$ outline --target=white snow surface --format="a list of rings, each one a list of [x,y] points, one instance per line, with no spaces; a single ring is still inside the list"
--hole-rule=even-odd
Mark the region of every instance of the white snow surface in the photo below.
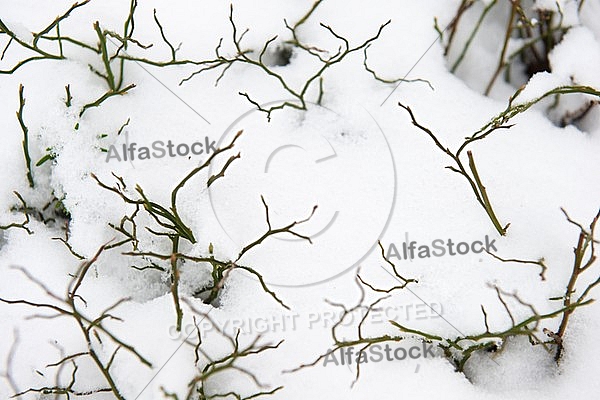
[[[513,119],[514,127],[496,132],[470,147],[499,220],[511,224],[505,237],[498,234],[464,178],[445,168],[451,161],[424,132],[416,128],[398,102],[410,106],[419,122],[433,131],[444,145],[455,151],[463,140],[504,110],[515,88],[499,79],[489,97],[480,94],[494,70],[501,34],[478,37],[456,75],[451,72],[433,26],[436,16],[441,27],[450,22],[460,1],[324,1],[299,31],[303,41],[334,54],[340,44],[318,22],[328,25],[354,45],[374,35],[382,23],[392,21],[368,50],[369,66],[386,78],[427,79],[435,90],[423,82],[388,84],[376,81],[364,68],[362,49],[325,72],[322,105],[310,103],[307,111],[287,108],[273,112],[271,122],[238,92],[246,92],[261,104],[289,99],[276,80],[248,65],[234,65],[215,86],[220,71],[209,71],[179,85],[197,66],[156,67],[127,62],[124,81],[137,86],[124,96],[116,96],[78,116],[81,107],[103,95],[107,84],[89,68],[103,69],[100,56],[65,43],[68,60],[30,62],[12,74],[0,75],[0,118],[2,129],[0,196],[0,226],[23,220],[15,190],[32,206],[40,209],[55,195],[71,214],[67,240],[74,252],[90,259],[103,244],[124,238],[109,226],[134,210],[115,194],[98,186],[91,174],[112,187],[121,176],[133,198],[137,184],[158,204],[169,204],[172,189],[190,170],[207,160],[205,154],[118,162],[100,150],[133,142],[150,147],[154,141],[190,144],[207,140],[224,147],[240,129],[244,131],[233,149],[218,156],[210,170],[193,177],[179,193],[177,208],[197,239],[195,244],[182,241],[180,252],[204,258],[212,245],[216,258],[234,260],[243,248],[268,230],[261,194],[267,202],[273,229],[307,218],[316,204],[314,217],[293,229],[312,238],[312,243],[284,233],[269,238],[243,256],[240,263],[256,269],[289,310],[277,303],[251,274],[237,269],[229,275],[215,308],[192,295],[211,276],[207,264],[188,262],[181,265],[180,295],[234,336],[239,327],[242,348],[260,334],[259,344],[283,342],[278,348],[244,358],[237,365],[252,372],[266,388],[257,387],[247,374],[229,371],[211,379],[205,388],[213,393],[235,391],[245,396],[282,386],[272,399],[590,399],[600,392],[599,308],[595,302],[574,312],[565,339],[565,353],[559,367],[544,349],[521,339],[509,340],[503,352],[476,354],[461,374],[442,356],[361,364],[360,379],[354,384],[356,365],[317,365],[294,372],[283,372],[311,362],[334,346],[330,330],[341,309],[329,302],[353,307],[361,296],[355,279],[359,267],[364,279],[379,287],[398,286],[376,243],[401,249],[407,239],[422,245],[438,239],[466,242],[494,240],[500,257],[546,261],[546,281],[540,281],[538,266],[497,261],[484,253],[402,260],[391,258],[403,276],[418,279],[408,290],[394,291],[369,322],[368,335],[401,334],[387,320],[445,337],[486,331],[480,305],[485,306],[492,329],[505,330],[511,322],[490,283],[535,305],[539,314],[554,311],[561,303],[547,299],[563,295],[570,274],[579,230],[567,221],[560,208],[586,227],[597,213],[600,194],[600,112],[595,108],[577,125],[554,125],[562,111],[577,109],[589,99],[583,95],[563,96],[561,107],[546,115],[551,98]],[[183,332],[176,332],[169,272],[133,270],[149,263],[126,254],[131,245],[103,251],[84,280],[79,293],[86,301],[85,314],[93,319],[121,298],[131,299],[113,310],[104,325],[153,364],[149,368],[125,350],[119,350],[110,369],[124,399],[165,399],[161,388],[185,398],[189,383],[206,362],[195,365],[194,347],[180,343],[196,339],[192,309],[184,302]],[[51,311],[0,303],[0,374],[11,376],[14,386],[0,375],[0,399],[33,388],[69,383],[72,364],[60,371],[49,364],[86,349],[80,330],[70,318],[31,318],[34,314],[53,315]],[[0,237],[0,295],[2,299],[58,303],[23,274],[22,268],[61,298],[81,263],[56,237],[65,238],[64,226],[31,219],[31,235],[21,229],[7,229]],[[178,58],[210,59],[223,36],[222,54],[233,55],[228,2],[180,0],[169,2],[141,1],[136,14],[135,37],[143,44],[154,43],[147,51],[130,44],[131,54],[165,60],[171,56],[152,18],[155,8],[169,41],[180,46]],[[571,1],[560,1],[574,26],[550,55],[552,71],[533,75],[516,103],[528,101],[556,87],[575,83],[600,88],[600,23],[597,18],[574,21]],[[233,3],[235,20],[246,47],[260,51],[266,40],[279,34],[272,48],[291,38],[282,21],[294,22],[307,12],[313,2],[260,0]],[[130,2],[93,0],[59,25],[62,33],[95,45],[94,21],[120,33]],[[73,3],[68,1],[47,2],[7,0],[0,10],[0,19],[30,44],[28,33],[39,31]],[[36,187],[29,188],[22,148],[23,133],[16,117],[21,83],[26,101],[23,115],[29,130],[29,146],[33,165],[51,148],[57,158],[32,169]],[[295,49],[289,65],[272,67],[297,89],[319,68],[314,59]],[[159,227],[143,214],[138,223],[140,250],[169,254],[170,241],[150,234],[143,226]],[[75,389],[83,391],[107,386],[105,380],[89,359],[81,358]],[[204,321],[203,349],[214,359],[225,355],[232,348]],[[31,54],[12,43],[0,67]],[[207,189],[205,180],[239,152],[226,174]],[[93,345],[107,363],[115,345],[106,339]],[[595,264],[577,285],[580,289],[600,275]],[[528,317],[528,309],[511,302],[516,319]],[[311,103],[319,97],[317,81],[306,94]],[[598,4],[589,0],[582,11],[598,14]],[[342,331],[355,338],[357,317]],[[65,106],[65,85],[70,85],[73,106]],[[53,396],[30,392],[20,398],[49,399]],[[557,329],[560,319],[545,320],[542,326]],[[391,347],[422,345],[410,338]],[[96,393],[84,398],[110,399],[111,393]],[[555,7],[555,2],[544,2],[539,8]]]

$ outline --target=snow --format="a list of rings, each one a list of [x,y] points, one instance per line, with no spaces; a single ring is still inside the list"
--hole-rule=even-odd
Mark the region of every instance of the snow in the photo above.
[[[258,345],[283,343],[278,347],[240,359],[236,365],[254,374],[264,389],[241,371],[226,371],[212,376],[204,387],[211,393],[235,391],[245,396],[282,386],[273,399],[432,399],[536,399],[591,398],[598,390],[597,302],[574,311],[567,330],[564,355],[559,367],[541,346],[532,346],[523,338],[511,338],[500,353],[475,353],[462,374],[443,356],[361,364],[360,378],[355,384],[356,366],[317,365],[289,373],[333,348],[331,330],[343,311],[361,300],[355,273],[374,286],[388,289],[400,283],[382,258],[378,240],[387,252],[392,242],[401,251],[403,242],[427,244],[437,239],[471,243],[487,236],[495,240],[499,257],[537,260],[543,256],[548,267],[545,281],[539,280],[539,266],[500,262],[484,253],[412,259],[390,258],[402,276],[419,280],[379,303],[365,325],[366,336],[400,335],[387,320],[445,337],[485,332],[482,304],[495,331],[508,328],[511,322],[490,283],[547,313],[561,306],[548,298],[562,296],[570,276],[579,230],[567,221],[560,208],[586,227],[597,214],[600,195],[600,112],[595,106],[580,120],[561,128],[561,119],[595,98],[581,94],[565,95],[552,110],[550,97],[509,122],[513,125],[469,146],[500,223],[510,223],[506,236],[499,236],[464,178],[445,168],[453,163],[424,132],[416,128],[398,102],[411,107],[417,121],[432,131],[444,146],[455,152],[466,138],[504,110],[520,79],[527,84],[513,104],[524,104],[557,87],[574,84],[600,88],[600,28],[597,4],[588,0],[578,15],[576,1],[559,1],[567,25],[573,26],[548,55],[552,70],[506,82],[499,76],[489,97],[482,94],[497,65],[508,9],[493,9],[455,74],[449,71],[470,32],[466,27],[476,21],[488,1],[479,1],[464,16],[447,58],[433,26],[435,16],[442,28],[451,21],[460,2],[369,2],[325,0],[298,30],[303,42],[334,55],[341,43],[318,23],[323,22],[355,46],[375,35],[382,23],[392,20],[368,49],[369,67],[387,79],[401,78],[414,66],[407,79],[426,79],[434,89],[424,82],[389,84],[377,81],[363,68],[363,50],[355,52],[323,73],[324,96],[318,105],[318,80],[307,91],[307,111],[288,108],[272,112],[271,121],[238,93],[246,93],[263,106],[289,100],[291,96],[273,77],[249,65],[235,64],[215,86],[221,69],[208,71],[178,85],[199,67],[188,65],[158,67],[130,62],[125,65],[124,86],[134,82],[135,88],[79,115],[81,108],[105,94],[108,84],[89,68],[104,71],[101,58],[91,51],[65,44],[66,61],[32,61],[12,74],[0,75],[0,120],[3,127],[0,177],[0,226],[24,221],[14,190],[32,207],[41,209],[55,196],[69,210],[68,243],[73,252],[90,260],[102,245],[124,239],[113,227],[136,209],[115,193],[98,186],[92,175],[111,188],[123,178],[125,196],[138,199],[137,184],[154,203],[170,206],[172,189],[194,168],[208,159],[206,154],[108,161],[104,150],[134,143],[151,148],[156,141],[225,146],[243,129],[233,149],[217,156],[210,167],[192,178],[178,193],[177,210],[183,222],[194,232],[195,244],[181,239],[179,252],[194,257],[208,257],[210,247],[218,260],[236,260],[243,249],[267,232],[265,200],[273,230],[315,215],[292,229],[312,242],[284,232],[268,238],[242,256],[238,264],[254,268],[289,310],[264,291],[255,276],[238,268],[230,273],[217,301],[209,306],[193,295],[211,279],[209,264],[181,262],[179,290],[183,311],[182,332],[177,332],[169,261],[129,256],[131,244],[103,251],[79,288],[79,309],[92,320],[120,299],[130,299],[112,311],[104,327],[152,363],[150,368],[124,348],[115,357],[110,371],[124,399],[164,399],[162,388],[185,399],[189,383],[208,362],[203,357],[196,366],[194,345],[182,344],[183,339],[196,340],[194,314],[202,330],[202,349],[215,359],[229,355],[232,346],[217,328],[233,338],[238,331],[242,349],[259,336]],[[48,365],[87,348],[79,328],[70,317],[29,318],[43,310],[0,302],[0,399],[33,388],[69,383],[72,364],[61,369]],[[66,239],[63,220],[45,223],[31,215],[31,236],[23,228],[0,231],[0,299],[59,302],[25,276],[21,268],[62,299],[81,263],[58,238]],[[167,60],[171,54],[153,19],[154,8],[167,37],[183,59],[213,59],[220,37],[224,38],[220,54],[234,56],[228,3],[179,0],[167,6],[157,1],[140,2],[136,13],[134,38],[153,47],[146,50],[129,43],[128,55]],[[292,38],[283,21],[293,24],[307,12],[313,2],[234,2],[233,16],[240,35],[248,27],[242,48],[260,50],[266,41],[278,34],[272,49]],[[62,33],[96,46],[93,22],[121,34],[129,2],[91,0],[59,25]],[[71,6],[70,2],[11,1],[2,7],[0,19],[26,41]],[[296,48],[288,65],[271,67],[296,91],[321,65],[315,58]],[[161,229],[151,217],[140,209],[137,232],[139,251],[171,254],[172,242],[143,228]],[[22,148],[23,133],[16,117],[19,84],[24,85],[24,119],[27,125],[35,188],[29,188]],[[79,357],[76,390],[94,390],[107,384],[90,358]],[[0,63],[2,70],[32,54],[12,43]],[[109,361],[117,345],[106,336],[93,344],[103,363]],[[346,340],[356,339],[360,312],[339,326]],[[599,275],[595,264],[577,284],[579,291]],[[529,317],[529,308],[509,301],[516,320]],[[207,188],[206,181],[239,153],[224,175]],[[556,10],[556,1],[535,1],[535,8]],[[389,344],[395,348],[420,344],[413,338]],[[57,157],[38,167],[34,166],[50,150]],[[557,329],[560,319],[543,321],[544,328]],[[153,261],[165,269],[137,271]],[[21,398],[44,399],[51,395],[28,393]],[[71,107],[65,106],[67,84],[73,97]],[[364,305],[380,297],[368,290]],[[109,399],[112,394],[96,393],[86,398]],[[44,43],[46,51],[56,51],[55,43]],[[512,39],[511,51],[522,42]],[[0,49],[8,43],[1,35]]]

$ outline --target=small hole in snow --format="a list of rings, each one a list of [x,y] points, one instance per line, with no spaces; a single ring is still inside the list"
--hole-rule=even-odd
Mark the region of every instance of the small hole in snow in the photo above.
[[[291,59],[293,55],[293,48],[288,45],[280,44],[273,50],[265,55],[264,60],[265,64],[269,66],[285,66],[291,64]]]

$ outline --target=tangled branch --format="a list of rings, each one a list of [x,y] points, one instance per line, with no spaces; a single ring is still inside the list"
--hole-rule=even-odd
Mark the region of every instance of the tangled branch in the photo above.
[[[181,250],[181,238],[192,244],[197,242],[193,232],[182,219],[177,209],[177,197],[188,181],[202,171],[208,168],[216,157],[233,148],[243,131],[239,131],[228,145],[218,149],[201,165],[195,168],[180,181],[171,192],[171,204],[167,207],[149,199],[139,185],[136,188],[137,198],[128,194],[126,185],[122,178],[118,177],[116,186],[109,186],[94,175],[91,176],[101,187],[118,195],[125,202],[136,207],[131,215],[123,217],[119,225],[110,225],[125,237],[116,243],[113,248],[129,243],[133,245],[133,251],[122,253],[125,255],[168,263],[168,268],[164,268],[152,262],[148,267],[136,268],[142,270],[149,269],[168,270],[171,278],[171,291],[176,312],[177,330],[180,330],[183,317],[183,311],[180,303],[179,282],[181,263],[187,261],[210,267],[212,278],[193,294],[202,298],[206,304],[214,304],[222,290],[229,275],[235,270],[242,270],[256,277],[263,290],[286,309],[289,307],[268,287],[261,274],[255,269],[241,263],[243,256],[271,236],[287,233],[312,243],[311,239],[293,230],[299,225],[308,221],[315,213],[317,206],[313,207],[312,211],[308,217],[280,227],[273,227],[270,219],[269,208],[263,196],[260,196],[266,213],[267,231],[257,239],[243,247],[235,259],[222,260],[215,258],[211,244],[208,256],[190,256]],[[167,254],[151,251],[143,251],[138,248],[137,229],[136,219],[140,210],[144,210],[162,230],[146,227],[146,230],[158,238],[166,238],[170,241],[171,252]],[[220,170],[207,179],[205,187],[209,187],[222,177],[233,162],[241,157],[240,153],[229,157]]]
[[[358,300],[354,306],[348,307],[343,304],[325,300],[328,304],[341,310],[339,320],[334,323],[331,330],[333,345],[331,349],[317,357],[314,361],[299,366],[286,372],[295,372],[301,369],[314,366],[323,361],[339,350],[350,347],[360,346],[356,360],[356,374],[352,386],[356,383],[360,376],[360,360],[363,354],[372,346],[380,343],[395,342],[399,342],[405,338],[398,335],[384,335],[372,337],[366,334],[366,322],[373,312],[380,311],[377,307],[380,303],[389,298],[391,293],[397,290],[401,290],[411,283],[417,283],[417,280],[410,278],[404,278],[399,272],[396,266],[385,257],[384,249],[380,241],[379,244],[382,258],[391,267],[393,276],[401,283],[388,289],[378,288],[371,284],[361,277],[359,268],[355,281],[359,291],[360,295]],[[360,321],[356,327],[356,334],[354,338],[350,339],[343,338],[339,330],[353,321],[356,313],[363,313]],[[365,287],[376,293],[385,293],[386,295],[366,304],[366,294]]]
[[[66,356],[57,362],[47,365],[47,367],[61,367],[67,364],[71,364],[73,368],[71,381],[68,385],[38,388],[30,388],[16,394],[12,397],[18,397],[31,392],[49,394],[65,394],[69,399],[69,395],[85,395],[102,392],[111,392],[117,399],[124,400],[112,374],[111,367],[119,350],[127,351],[148,367],[152,367],[152,364],[130,345],[117,338],[112,332],[103,326],[104,320],[121,320],[112,313],[118,307],[129,299],[121,299],[103,311],[96,317],[88,317],[80,309],[81,305],[87,305],[87,301],[78,293],[90,269],[106,247],[102,245],[92,258],[83,262],[69,283],[65,297],[57,295],[24,268],[16,267],[29,280],[42,289],[51,301],[46,303],[21,299],[14,300],[0,297],[0,302],[15,305],[23,305],[37,309],[51,312],[51,314],[36,315],[33,317],[46,318],[67,317],[73,319],[80,331],[87,350]],[[77,359],[87,357],[91,359],[106,382],[107,387],[82,391],[74,389],[76,377],[78,370]],[[106,339],[111,340],[115,347],[108,361],[105,361],[100,349],[106,347]]]
[[[281,390],[282,386],[271,389],[259,380],[255,373],[239,364],[246,358],[254,356],[270,350],[277,349],[284,341],[273,344],[260,344],[262,337],[258,336],[245,345],[240,344],[240,330],[232,337],[221,329],[219,325],[210,317],[208,313],[197,310],[189,299],[184,299],[186,305],[191,309],[194,316],[194,324],[196,328],[196,337],[192,340],[186,339],[185,343],[194,349],[195,359],[195,365],[198,369],[197,373],[188,384],[188,389],[184,399],[189,400],[197,399],[204,400],[227,398],[234,398],[238,400],[252,399],[273,394]],[[247,396],[243,396],[234,391],[222,393],[210,389],[211,384],[219,379],[219,374],[236,372],[249,378],[260,391]],[[203,337],[199,324],[204,321],[208,322],[211,329],[226,342],[229,349],[224,356],[217,357],[211,356],[205,348]],[[179,400],[179,396],[162,388],[163,394],[168,398]]]
[[[445,167],[457,173],[466,179],[475,195],[477,201],[486,212],[492,223],[499,234],[504,236],[510,224],[502,225],[499,221],[494,211],[486,189],[477,170],[473,154],[467,147],[477,141],[484,139],[496,131],[510,129],[513,125],[509,121],[545,99],[552,96],[578,93],[600,98],[600,91],[588,86],[573,85],[554,88],[531,100],[520,103],[516,100],[525,88],[524,86],[517,90],[509,100],[507,107],[482,127],[470,136],[466,137],[456,152],[452,152],[449,148],[445,146],[431,130],[418,122],[411,108],[399,102],[398,105],[408,113],[414,126],[429,136],[436,146],[440,150],[452,160],[454,165]],[[468,171],[460,156],[467,149]]]
[[[336,32],[328,25],[320,23],[321,27],[341,43],[336,52],[332,54],[315,46],[306,44],[299,39],[297,30],[312,14],[321,1],[317,1],[306,15],[298,22],[292,26],[286,20],[285,25],[292,35],[292,39],[288,42],[316,59],[322,65],[298,88],[293,88],[280,73],[266,64],[264,57],[269,50],[269,46],[277,40],[276,35],[265,42],[257,57],[250,57],[256,51],[244,48],[242,44],[243,38],[248,31],[239,32],[233,17],[233,5],[230,9],[229,21],[232,28],[232,40],[236,53],[231,56],[224,55],[221,50],[223,39],[222,37],[215,49],[215,58],[195,63],[201,67],[180,82],[183,83],[204,72],[221,69],[220,75],[216,79],[215,85],[217,85],[231,67],[236,64],[245,64],[262,71],[264,74],[278,82],[279,86],[295,100],[293,101],[285,101],[265,109],[247,93],[243,92],[238,93],[244,97],[260,111],[265,112],[269,121],[273,111],[288,107],[303,110],[307,109],[307,95],[309,90],[315,82],[319,82],[319,93],[317,97],[317,104],[320,104],[323,94],[323,75],[330,68],[336,64],[340,63],[348,56],[353,53],[364,49],[380,37],[383,30],[391,21],[386,22],[380,26],[376,34],[357,45],[352,46],[347,39]]]

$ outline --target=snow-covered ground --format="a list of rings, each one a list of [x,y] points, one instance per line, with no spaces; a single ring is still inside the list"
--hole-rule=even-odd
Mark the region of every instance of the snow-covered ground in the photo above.
[[[556,344],[532,346],[525,336],[507,335],[500,351],[477,351],[459,372],[435,345],[388,322],[446,339],[507,330],[525,319],[561,310],[573,268],[580,230],[563,212],[587,229],[598,212],[600,193],[600,110],[593,102],[600,96],[600,6],[597,1],[518,2],[528,14],[538,7],[562,16],[564,31],[548,54],[549,68],[530,77],[517,56],[507,83],[503,70],[485,95],[501,54],[511,6],[507,2],[477,1],[461,16],[448,53],[444,54],[461,1],[290,1],[223,2],[139,1],[132,21],[130,1],[94,0],[73,8],[69,16],[35,36],[73,5],[68,1],[5,1],[0,10],[0,71],[15,70],[0,76],[0,118],[2,129],[0,198],[0,270],[0,399],[24,392],[19,398],[70,398],[183,399],[201,385],[204,391],[188,398],[247,397],[260,392],[275,399],[592,399],[600,390],[599,308],[596,302],[580,306],[569,317],[559,362],[555,363]],[[468,149],[501,227],[511,224],[501,236],[466,178],[444,167],[457,165],[425,131],[454,153],[468,137],[506,110],[510,98],[525,84],[511,105],[526,104],[559,87],[578,87],[581,93],[548,96],[502,124],[507,125],[470,144],[459,157],[470,177]],[[558,331],[564,311],[535,325],[537,338],[548,340]],[[577,278],[573,300],[598,278],[600,265],[593,264]],[[489,11],[455,71],[451,71],[486,6]],[[368,350],[356,382],[357,354],[369,338],[382,340]],[[543,258],[547,269],[541,280],[539,264],[500,261],[482,249],[502,258],[535,261]],[[334,350],[333,328],[339,340],[357,341],[356,347]],[[506,46],[506,58],[527,41],[513,37]],[[189,173],[213,156],[212,162],[173,191]],[[407,283],[397,276],[417,280],[386,294],[370,288],[387,289]],[[210,261],[223,274],[215,285]],[[212,284],[216,297],[206,304],[211,291],[198,292]],[[236,57],[250,61],[216,65]],[[284,106],[269,114],[257,109]],[[595,286],[584,300],[600,295]],[[177,308],[184,314],[178,331]],[[127,49],[117,49],[128,34]],[[352,315],[342,313],[361,303]],[[403,77],[413,81],[386,83]],[[373,309],[364,308],[383,297]]]

